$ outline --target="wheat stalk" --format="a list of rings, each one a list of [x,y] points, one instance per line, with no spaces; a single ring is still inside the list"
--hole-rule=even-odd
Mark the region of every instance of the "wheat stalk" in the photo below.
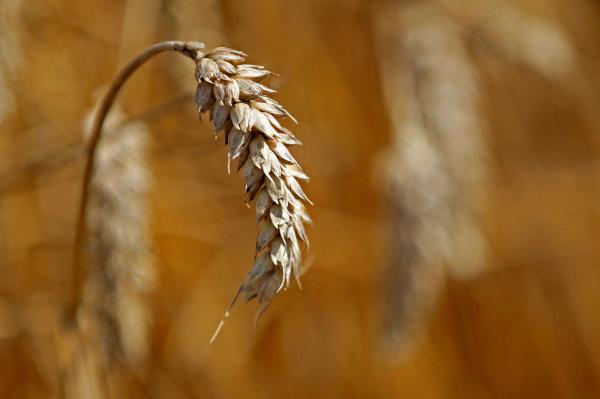
[[[258,82],[272,73],[260,66],[244,64],[246,55],[239,51],[221,47],[203,54],[204,44],[197,42],[170,41],[157,44],[148,48],[128,63],[114,80],[98,109],[91,134],[79,213],[73,264],[73,291],[71,301],[71,315],[75,315],[81,301],[83,273],[82,260],[82,248],[86,235],[86,218],[89,212],[90,183],[94,172],[97,149],[101,137],[104,120],[121,88],[135,70],[155,55],[167,51],[175,51],[192,59],[196,64],[197,95],[196,104],[200,113],[208,112],[215,134],[223,134],[229,147],[228,160],[238,159],[238,169],[243,171],[247,204],[256,199],[256,216],[259,227],[254,265],[239,289],[247,301],[257,297],[260,305],[259,314],[264,311],[278,291],[289,283],[292,274],[297,280],[301,273],[301,258],[300,241],[308,242],[303,224],[310,221],[303,202],[309,202],[298,181],[308,179],[289,151],[288,146],[301,144],[294,135],[280,124],[279,119],[291,116],[283,107],[265,95],[274,91]]]

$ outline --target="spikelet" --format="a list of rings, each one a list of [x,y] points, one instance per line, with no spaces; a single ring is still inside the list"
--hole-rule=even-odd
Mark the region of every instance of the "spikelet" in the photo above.
[[[200,115],[208,113],[215,135],[223,135],[228,148],[228,166],[233,160],[243,175],[247,204],[255,200],[257,222],[259,227],[254,265],[240,288],[241,293],[246,300],[258,298],[261,313],[281,288],[288,285],[292,275],[298,280],[301,273],[301,256],[300,241],[308,243],[304,225],[311,222],[305,208],[304,202],[310,202],[298,182],[309,180],[287,148],[292,145],[299,145],[300,141],[287,129],[281,125],[280,120],[286,117],[293,119],[286,109],[267,95],[275,91],[259,82],[272,74],[262,66],[245,64],[246,53],[219,46],[206,54],[198,52],[196,58],[196,79],[198,83],[196,97],[197,109]]]
[[[147,195],[151,181],[145,158],[146,147],[149,134],[143,122],[131,122],[116,126],[124,118],[116,111],[110,118],[95,159],[94,174],[91,182],[89,208],[86,216],[90,235],[90,264],[83,296],[82,317],[91,317],[85,323],[91,324],[100,337],[107,360],[119,359],[133,366],[142,361],[148,350],[148,328],[150,315],[145,298],[154,285],[154,262],[151,250],[151,237]]]
[[[387,170],[389,218],[388,261],[385,279],[389,325],[386,332],[404,348],[422,327],[423,322],[437,298],[443,279],[447,272],[463,278],[477,274],[484,265],[485,241],[480,231],[478,217],[482,202],[482,189],[485,178],[486,147],[482,137],[483,126],[478,116],[478,81],[458,28],[447,18],[428,6],[418,5],[397,8],[386,38],[391,44],[385,53],[396,55],[381,58],[386,61],[381,64],[387,107],[393,122],[394,134],[394,145],[387,155]],[[397,93],[406,93],[407,98],[400,98]]]

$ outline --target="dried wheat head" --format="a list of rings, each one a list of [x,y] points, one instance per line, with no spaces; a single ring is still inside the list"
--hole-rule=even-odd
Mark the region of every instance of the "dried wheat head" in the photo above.
[[[255,200],[257,222],[259,227],[254,265],[239,289],[247,301],[257,297],[262,311],[266,308],[274,296],[282,287],[287,286],[292,275],[298,280],[301,273],[301,258],[300,241],[308,242],[304,225],[311,222],[303,202],[310,202],[298,182],[309,179],[287,148],[301,143],[279,120],[286,117],[296,121],[280,104],[267,96],[275,91],[259,82],[273,73],[261,66],[245,64],[246,53],[220,46],[205,54],[198,51],[195,58],[197,83],[196,102],[199,115],[208,113],[215,135],[223,134],[228,148],[228,161],[237,160],[237,170],[242,170],[245,185],[246,203]]]

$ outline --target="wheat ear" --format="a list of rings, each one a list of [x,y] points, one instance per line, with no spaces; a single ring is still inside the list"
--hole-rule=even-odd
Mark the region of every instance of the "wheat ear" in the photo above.
[[[385,175],[388,185],[387,197],[389,205],[388,261],[385,278],[389,342],[403,349],[409,349],[413,340],[422,330],[439,294],[446,274],[462,278],[476,276],[485,266],[486,242],[479,225],[486,174],[487,147],[483,137],[484,127],[480,117],[478,76],[470,59],[458,26],[429,4],[408,4],[388,10],[392,23],[385,39],[389,45],[381,64],[385,98],[394,131],[393,145],[387,152],[388,161]],[[405,99],[398,97],[397,92],[407,93]]]
[[[309,202],[300,185],[298,180],[309,180],[289,151],[287,146],[300,144],[299,140],[288,130],[280,124],[279,119],[292,116],[279,104],[265,95],[275,91],[258,82],[271,74],[261,66],[244,64],[246,54],[236,50],[220,47],[205,54],[201,51],[205,46],[199,42],[168,41],[151,46],[128,63],[116,77],[102,101],[93,124],[84,176],[74,252],[73,267],[73,289],[71,301],[71,311],[74,316],[80,301],[83,270],[82,263],[82,249],[86,234],[85,218],[88,211],[90,184],[94,169],[96,150],[100,141],[103,123],[118,93],[131,74],[152,57],[165,51],[174,51],[192,59],[196,65],[196,79],[198,83],[196,98],[197,109],[201,114],[208,112],[215,134],[223,133],[226,143],[229,147],[228,160],[238,159],[238,168],[243,170],[247,204],[256,198],[256,214],[259,226],[254,265],[239,289],[247,301],[257,297],[260,305],[260,312],[264,311],[274,296],[283,286],[289,284],[290,276],[300,278],[301,258],[300,241],[307,241],[304,224],[311,221],[302,202]]]
[[[91,193],[87,216],[87,222],[90,234],[90,258],[83,303],[97,319],[97,327],[107,343],[106,349],[112,352],[110,357],[118,355],[131,364],[136,364],[146,356],[148,344],[148,328],[150,313],[147,308],[145,295],[153,288],[155,277],[147,196],[151,182],[151,178],[146,161],[146,148],[150,132],[143,122],[132,122],[117,126],[124,116],[118,111],[111,114],[103,141],[97,152],[90,189]]]
[[[302,202],[310,202],[300,186],[299,180],[309,180],[287,147],[301,142],[287,129],[281,125],[278,119],[288,117],[296,121],[281,105],[266,95],[275,91],[258,82],[272,74],[261,66],[244,64],[246,55],[242,52],[221,47],[197,58],[196,78],[198,82],[196,101],[199,114],[209,113],[215,135],[224,133],[225,143],[229,146],[228,161],[237,160],[237,169],[243,171],[245,183],[246,203],[256,200],[256,217],[259,227],[254,265],[240,289],[247,300],[257,297],[263,311],[280,288],[288,284],[291,276],[299,279],[301,260],[300,241],[308,242],[303,223],[311,221]]]

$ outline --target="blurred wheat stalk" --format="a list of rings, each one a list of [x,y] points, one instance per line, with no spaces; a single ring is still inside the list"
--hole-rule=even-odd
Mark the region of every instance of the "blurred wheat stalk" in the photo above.
[[[564,81],[574,67],[574,54],[568,39],[557,26],[545,21],[526,17],[518,10],[507,5],[484,3],[472,10],[452,2],[424,3],[391,4],[380,15],[378,25],[381,48],[380,65],[384,95],[393,128],[393,145],[385,155],[386,196],[389,215],[388,222],[387,262],[384,280],[386,312],[385,345],[407,349],[421,330],[441,290],[446,274],[463,279],[475,276],[485,269],[487,245],[480,226],[483,209],[488,166],[487,146],[485,140],[486,122],[479,105],[481,91],[477,69],[469,53],[469,34],[481,39],[501,54],[531,67],[550,78]]]

